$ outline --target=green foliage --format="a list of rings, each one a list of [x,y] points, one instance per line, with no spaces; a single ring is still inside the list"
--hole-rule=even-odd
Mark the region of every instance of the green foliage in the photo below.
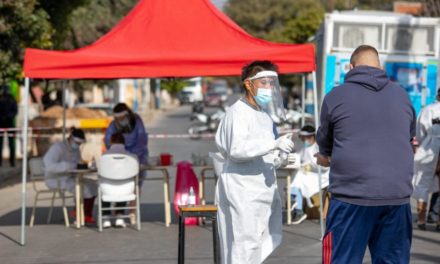
[[[271,41],[294,43],[304,43],[315,33],[322,21],[324,16],[324,9],[319,0],[268,0],[264,1],[258,0],[230,0],[225,7],[225,11],[228,16],[249,33],[254,36]]]
[[[323,20],[325,11],[323,6],[319,0],[267,0],[263,1],[259,0],[229,0],[225,8],[226,14],[239,25],[249,33],[254,36],[271,41],[290,43],[307,43],[310,37],[314,36]],[[298,75],[294,76],[280,76],[280,82],[283,86],[290,87],[300,83],[301,78]]]
[[[89,0],[86,5],[80,7],[73,11],[71,17],[68,27],[68,31],[64,43],[64,49],[72,49],[86,46],[94,42],[107,33],[134,7],[138,0],[95,0],[91,1]]]
[[[161,89],[165,90],[173,97],[175,97],[179,91],[180,91],[188,84],[183,80],[175,78],[169,78],[171,79],[162,80],[161,83]]]
[[[22,67],[25,48],[58,49],[72,49],[82,47],[95,41],[106,33],[124,16],[134,7],[138,0],[0,0],[0,83],[22,79]]]
[[[316,1],[304,0],[295,2],[304,2],[300,3],[302,10],[298,10],[294,17],[288,20],[282,32],[283,37],[282,41],[297,43],[303,43],[308,42],[309,38],[315,35],[315,34],[322,22],[324,17],[325,11],[323,7]]]
[[[77,49],[91,44],[107,33],[134,7],[138,0],[88,0],[86,4],[77,8],[72,12],[63,44],[63,49]],[[79,91],[87,90],[92,88],[94,84],[102,85],[106,84],[110,86],[112,81],[107,80],[103,81],[89,80],[75,80],[74,85],[76,90]]]
[[[70,22],[73,11],[79,7],[84,5],[92,0],[39,0],[39,5],[49,16],[49,20],[52,25],[54,32],[52,40],[54,44],[54,49],[63,49],[63,43],[67,36]]]
[[[43,10],[38,8],[36,0],[2,0],[0,3],[0,82],[8,82],[12,80],[16,80],[22,78],[22,63],[24,55],[24,47],[45,48],[52,48],[52,40],[53,30],[48,20],[48,14]]]

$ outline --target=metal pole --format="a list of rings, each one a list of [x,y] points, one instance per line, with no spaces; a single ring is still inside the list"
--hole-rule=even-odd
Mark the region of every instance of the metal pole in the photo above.
[[[302,74],[302,81],[301,92],[302,96],[301,100],[302,108],[301,127],[303,127],[305,124],[305,92],[306,94],[305,83],[306,79],[305,78],[305,74]]]
[[[321,168],[322,167],[318,166],[319,190],[320,211],[320,218],[321,236],[321,240],[324,236],[325,231],[324,227],[323,214],[322,216],[323,211],[323,207],[322,186],[322,175]],[[318,100],[317,99],[316,72],[314,71],[312,72],[313,82],[313,90],[314,102],[314,106],[315,126],[317,130],[319,126]]]
[[[62,81],[62,97],[63,115],[63,121],[62,136],[64,142],[66,138],[66,82],[68,81]]]
[[[22,165],[22,195],[21,208],[22,206],[21,215],[21,245],[24,246],[25,244],[25,239],[26,205],[26,192],[27,170],[27,149],[28,141],[27,143],[28,129],[28,108],[29,104],[28,102],[29,94],[30,82],[29,78],[25,78],[25,90],[24,97],[22,102],[24,106],[23,113],[23,120],[22,135],[23,149],[22,154],[23,152]]]
[[[161,84],[161,80],[158,78],[156,78],[155,81],[155,105],[156,109],[160,109],[160,98]]]

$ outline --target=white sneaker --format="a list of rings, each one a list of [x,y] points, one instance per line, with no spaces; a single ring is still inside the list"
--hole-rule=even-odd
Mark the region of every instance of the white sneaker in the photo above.
[[[110,220],[104,220],[102,226],[104,228],[110,228],[111,227],[111,223]]]
[[[124,228],[126,227],[126,223],[125,223],[124,219],[121,218],[117,218],[115,222],[115,226],[120,228]]]
[[[295,225],[302,223],[303,221],[307,219],[307,214],[304,213],[304,214],[296,216],[291,223]]]

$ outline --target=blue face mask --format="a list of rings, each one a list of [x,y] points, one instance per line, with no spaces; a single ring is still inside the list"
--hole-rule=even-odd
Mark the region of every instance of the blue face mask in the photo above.
[[[262,88],[258,88],[257,91],[257,95],[253,96],[256,102],[260,107],[265,108],[269,105],[268,104],[272,101],[272,90],[270,89]]]
[[[73,151],[74,150],[78,150],[80,146],[77,144],[72,142],[70,145]]]
[[[128,126],[129,124],[129,119],[126,117],[121,120],[117,122],[123,127]]]
[[[304,145],[304,148],[310,147],[312,145],[307,141],[305,141],[303,145]]]

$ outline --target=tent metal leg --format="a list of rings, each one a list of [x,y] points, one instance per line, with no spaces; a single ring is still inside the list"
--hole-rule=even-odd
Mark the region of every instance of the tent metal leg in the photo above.
[[[62,83],[62,97],[63,115],[63,121],[62,136],[64,142],[66,139],[66,85],[67,81],[63,80]]]
[[[25,240],[25,235],[26,213],[26,192],[27,170],[27,149],[28,141],[27,143],[28,121],[28,110],[29,106],[28,102],[30,86],[30,79],[25,77],[25,88],[24,97],[22,103],[23,107],[23,120],[22,135],[23,149],[22,154],[23,152],[22,167],[22,195],[21,208],[22,206],[21,215],[21,245],[24,246],[26,241]]]
[[[302,128],[305,124],[305,105],[306,91],[305,86],[306,78],[306,74],[302,74],[302,78],[301,95],[301,105],[302,113],[301,122],[301,126]]]
[[[324,227],[323,214],[323,207],[322,186],[322,174],[321,169],[322,168],[318,167],[319,183],[319,191],[320,211],[320,219],[321,235],[321,239],[323,238],[325,231]],[[316,72],[314,71],[312,72],[313,82],[313,90],[314,102],[314,106],[315,126],[317,130],[319,126],[318,100],[317,97],[317,91]]]

